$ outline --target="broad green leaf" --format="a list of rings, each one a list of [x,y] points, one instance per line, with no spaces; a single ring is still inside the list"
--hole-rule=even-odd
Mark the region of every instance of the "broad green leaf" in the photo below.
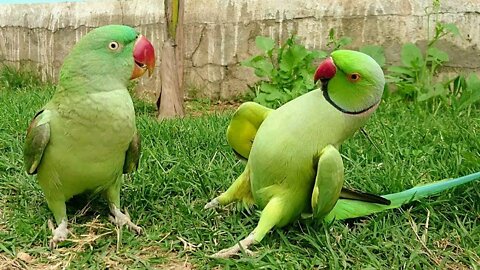
[[[290,50],[288,50],[297,61],[297,62],[301,62],[309,53],[307,49],[302,45],[299,45],[295,44],[291,46]]]
[[[475,73],[471,73],[466,79],[466,85],[468,89],[480,92],[480,80],[479,78]]]
[[[271,108],[271,107],[267,101],[266,99],[267,95],[267,94],[261,92],[256,95],[256,97],[252,100],[260,104],[267,106]]]
[[[288,81],[290,81],[292,77],[291,76],[291,75],[289,71],[291,70],[288,70],[280,69],[278,74],[279,74],[278,78],[285,82]]]
[[[295,82],[294,83],[291,92],[292,98],[294,98],[299,96],[307,92],[308,92],[308,90],[306,86],[303,81],[304,80],[299,80]]]
[[[311,51],[310,51],[312,58],[313,59],[326,58],[328,55],[328,53],[324,51],[318,50],[313,50]]]
[[[265,56],[261,55],[256,55],[258,56],[251,57],[251,58],[241,62],[241,65],[248,67],[254,67],[254,63],[259,62],[261,60],[265,59]]]
[[[381,46],[373,45],[367,45],[360,48],[360,51],[370,56],[382,67],[384,66],[386,61],[383,48]]]
[[[252,63],[252,66],[255,70],[255,74],[259,77],[265,77],[270,76],[274,68],[272,64],[269,60],[265,59],[261,59],[261,60]]]
[[[294,44],[286,50],[284,52],[280,65],[280,69],[281,69],[285,71],[292,71],[298,63],[302,62],[304,58],[308,55],[308,52],[306,48],[300,45],[298,45]]]
[[[398,83],[403,81],[403,79],[396,76],[394,76],[386,75],[385,78],[387,83]]]
[[[268,93],[269,94],[279,92],[279,89],[272,85],[266,82],[263,82],[260,86],[260,91],[264,93]]]
[[[430,47],[427,51],[427,55],[434,61],[439,63],[443,63],[444,62],[449,61],[449,57],[447,53],[439,49],[434,47]]]
[[[254,68],[255,75],[259,77],[263,77],[270,76],[273,71],[273,65],[270,61],[269,59],[262,55],[258,55],[258,56],[253,57],[245,61],[241,62],[241,65],[244,66]]]
[[[282,101],[284,97],[278,89],[277,90],[277,91],[269,93],[265,98],[266,100],[272,102],[277,101],[281,102]]]
[[[480,80],[476,74],[472,73],[466,79],[466,89],[463,89],[463,92],[461,97],[459,101],[460,104],[459,109],[462,109],[468,107],[468,106],[480,101]]]
[[[312,73],[307,69],[301,69],[300,71],[299,69],[298,76],[303,78],[304,80],[307,79],[311,79],[313,82],[313,73]]]
[[[310,73],[308,70],[304,69],[299,72],[299,74],[302,78],[301,82],[302,82],[304,89],[303,91],[306,92],[315,89],[315,84],[313,80],[313,73]]]
[[[256,40],[256,46],[264,52],[266,53],[271,50],[275,47],[275,43],[273,39],[269,38],[270,37],[257,36],[255,42]]]
[[[422,93],[419,93],[417,97],[417,101],[424,101],[428,99],[432,98],[436,96],[441,96],[446,94],[447,89],[440,83],[438,83],[432,86],[429,86],[423,89]]]
[[[423,61],[423,57],[421,52],[420,50],[415,44],[411,43],[407,43],[403,45],[401,52],[401,58],[403,65],[407,66],[408,67],[417,67],[421,66]]]
[[[406,67],[396,66],[392,66],[387,68],[388,71],[393,73],[402,74],[406,75],[410,77],[414,77],[415,76],[415,72],[411,69]]]
[[[455,25],[457,24],[451,23],[446,23],[448,24],[443,24],[444,29],[445,29],[449,32],[453,34],[455,36],[460,36],[460,32],[457,26]]]

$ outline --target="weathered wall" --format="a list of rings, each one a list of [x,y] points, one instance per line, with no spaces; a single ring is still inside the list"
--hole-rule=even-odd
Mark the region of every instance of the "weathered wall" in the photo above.
[[[335,28],[339,35],[353,37],[352,49],[365,44],[378,44],[384,46],[388,62],[398,62],[401,45],[407,42],[425,43],[427,27],[423,9],[430,4],[431,0],[359,0],[354,2],[345,0],[187,0],[185,7],[185,33],[186,43],[185,56],[186,60],[185,79],[191,94],[198,94],[214,98],[229,98],[246,90],[246,85],[253,82],[255,78],[250,70],[240,66],[239,62],[257,53],[254,42],[256,35],[267,35],[281,41],[294,32],[310,48],[325,49],[329,28]],[[92,2],[18,5],[0,4],[0,61],[17,64],[32,63],[40,67],[44,77],[55,78],[63,58],[74,43],[91,28],[110,23],[122,23],[135,26],[153,42],[160,56],[163,37],[163,0],[122,1],[108,0],[100,3]],[[452,69],[463,68],[480,71],[480,0],[443,0],[440,20],[457,23],[463,38],[449,39],[439,45],[449,53],[452,59],[447,65]],[[152,79],[143,79],[141,88],[153,96],[157,91],[160,79],[157,72]]]
[[[146,0],[144,1],[93,1],[68,3],[30,4],[0,4],[0,62],[17,66],[28,65],[36,67],[44,79],[57,79],[60,67],[64,58],[76,42],[85,34],[92,29],[105,24],[125,24],[134,26],[150,39],[157,51],[157,55],[161,54],[163,13],[163,1]],[[143,88],[154,94],[160,85],[158,67],[151,79],[142,79],[139,88]],[[161,65],[157,60],[156,66]]]

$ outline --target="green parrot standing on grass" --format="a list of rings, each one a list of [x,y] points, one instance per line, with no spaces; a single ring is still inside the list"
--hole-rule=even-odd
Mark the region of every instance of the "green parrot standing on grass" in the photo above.
[[[228,204],[235,201],[243,201],[248,204],[255,204],[263,209],[257,226],[247,237],[232,247],[220,251],[212,257],[230,257],[243,250],[249,253],[248,246],[261,241],[272,228],[285,226],[303,215],[326,220],[353,218],[396,207],[412,200],[418,199],[473,180],[480,177],[480,173],[457,179],[442,181],[383,197],[344,188],[344,169],[342,159],[338,150],[342,142],[350,137],[363,126],[379,105],[383,93],[385,81],[382,69],[370,56],[359,52],[347,50],[338,50],[320,64],[313,79],[322,83],[321,89],[314,90],[299,97],[274,110],[262,106],[252,102],[243,103],[234,114],[227,131],[227,140],[237,155],[247,160],[245,170],[226,191],[205,205],[206,209]]]
[[[135,114],[133,104],[127,88],[130,79],[138,78],[147,71],[151,74],[155,65],[154,48],[148,40],[131,27],[119,25],[108,25],[92,30],[79,41],[65,59],[61,70],[57,90],[53,97],[35,116],[28,128],[24,148],[24,160],[27,173],[35,174],[44,193],[49,207],[53,213],[58,227],[53,230],[53,237],[50,242],[52,249],[59,242],[64,240],[68,237],[66,207],[65,202],[73,196],[87,191],[103,193],[107,199],[114,223],[119,226],[126,225],[140,234],[141,228],[133,223],[127,214],[122,213],[120,209],[120,190],[124,173],[130,173],[137,168],[140,155],[140,140],[135,124]]]

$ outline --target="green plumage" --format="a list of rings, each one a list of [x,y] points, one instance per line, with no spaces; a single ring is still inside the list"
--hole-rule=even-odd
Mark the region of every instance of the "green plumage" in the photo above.
[[[382,196],[391,201],[391,205],[384,205],[376,204],[355,200],[340,199],[330,213],[325,218],[326,221],[339,220],[360,217],[368,215],[390,209],[397,208],[404,204],[424,198],[455,187],[475,181],[480,179],[480,171],[469,175],[453,179],[448,179],[422,185],[417,186],[401,192],[385,195]]]
[[[37,178],[58,225],[67,219],[65,206],[65,202],[73,196],[88,191],[104,193],[111,207],[120,208],[120,188],[124,172],[132,172],[138,162],[140,145],[136,132],[134,107],[126,87],[135,64],[132,57],[134,44],[139,34],[133,29],[126,26],[113,25],[95,29],[82,38],[75,46],[65,60],[60,73],[60,78],[55,95],[34,118],[27,133],[24,151],[25,163],[28,173],[37,173]],[[118,46],[114,51],[112,42],[116,42]]]
[[[348,190],[343,187],[344,171],[342,159],[338,150],[341,144],[363,126],[378,106],[383,92],[385,82],[381,68],[370,56],[354,51],[341,50],[333,52],[331,57],[321,63],[315,75],[315,80],[321,80],[322,88],[307,93],[274,110],[249,102],[241,105],[235,113],[227,130],[227,140],[237,154],[248,160],[244,171],[234,182],[228,190],[207,204],[204,208],[210,208],[240,200],[257,205],[262,211],[259,223],[250,235],[232,247],[222,250],[213,256],[217,257],[229,257],[262,240],[270,229],[287,225],[301,216],[308,216],[327,220],[357,217],[400,206],[408,201],[420,198],[469,181],[456,181],[436,183],[404,192],[381,197],[371,194]]]
[[[280,227],[288,224],[296,219],[303,213],[312,212],[312,207],[317,207],[317,203],[323,207],[317,212],[324,215],[330,211],[338,199],[343,182],[343,166],[337,150],[341,143],[367,122],[370,113],[351,115],[340,112],[328,103],[319,89],[310,92],[288,103],[274,111],[264,110],[269,111],[260,128],[256,131],[246,167],[244,181],[250,181],[248,187],[256,205],[263,209],[273,200],[275,204],[274,215],[268,218],[270,228],[274,226]],[[243,118],[245,110],[251,110],[260,105],[252,103],[245,103],[239,110],[232,120],[232,124],[240,121],[237,117]],[[244,133],[245,129],[237,132],[231,124],[226,137],[230,137]],[[322,196],[318,198],[311,198],[317,176],[319,185],[316,189]],[[340,168],[341,175],[332,176],[334,166]],[[248,127],[253,126],[255,122],[244,119],[244,126]],[[326,148],[329,154],[327,158],[321,159],[323,153]],[[333,187],[333,183],[337,183],[336,192],[329,194]],[[264,235],[259,234],[255,241],[261,241]],[[236,150],[242,148],[242,143],[239,148],[235,144],[231,146]],[[218,199],[225,201],[222,194]],[[249,144],[247,138],[244,144]],[[241,153],[246,151],[237,150]],[[237,190],[232,192],[241,192]],[[228,190],[225,195],[229,194]]]

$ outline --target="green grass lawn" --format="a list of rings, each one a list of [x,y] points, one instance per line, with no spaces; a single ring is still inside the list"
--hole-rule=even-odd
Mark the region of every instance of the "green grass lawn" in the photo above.
[[[118,231],[108,220],[108,207],[103,199],[84,196],[74,199],[68,204],[71,238],[54,251],[47,249],[51,234],[46,221],[53,218],[35,178],[26,174],[22,167],[22,146],[26,128],[32,116],[52,95],[52,88],[31,86],[18,90],[0,88],[0,269],[60,269],[64,267],[71,269],[192,269],[224,268],[247,269],[259,268],[266,269],[474,269],[480,265],[480,187],[476,182],[406,206],[367,217],[328,225],[313,220],[302,220],[281,229],[275,229],[258,245],[253,248],[257,256],[226,260],[211,259],[207,256],[244,238],[255,226],[259,218],[258,209],[247,211],[233,205],[217,210],[203,210],[204,204],[227,188],[233,179],[241,173],[244,165],[236,159],[226,142],[225,131],[232,111],[158,122],[152,117],[155,107],[136,101],[138,130],[142,133],[143,151],[139,170],[125,181],[122,194],[122,205],[127,207],[133,221],[145,227],[145,235],[137,236],[127,230]],[[348,186],[379,194],[398,192],[418,184],[480,171],[480,112],[478,108],[455,113],[443,107],[426,109],[424,105],[419,105],[388,101],[383,103],[366,128],[379,151],[361,134],[357,134],[342,146]]]

